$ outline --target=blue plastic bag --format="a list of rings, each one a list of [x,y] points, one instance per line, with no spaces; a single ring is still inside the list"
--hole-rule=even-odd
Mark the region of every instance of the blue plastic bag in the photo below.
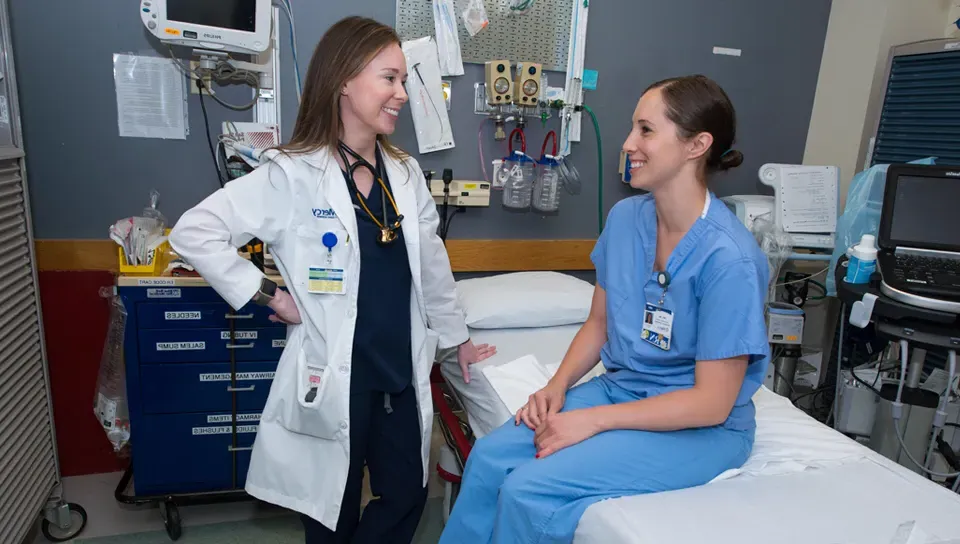
[[[841,256],[845,254],[851,247],[859,242],[863,234],[878,235],[888,164],[879,164],[857,174],[851,182],[848,192],[843,214],[838,218],[835,247],[831,259],[826,284],[828,296],[836,296],[836,288],[834,271]],[[910,164],[935,165],[935,156],[910,162]]]

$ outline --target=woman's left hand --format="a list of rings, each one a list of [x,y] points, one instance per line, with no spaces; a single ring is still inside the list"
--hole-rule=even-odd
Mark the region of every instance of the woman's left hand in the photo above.
[[[537,449],[537,458],[543,458],[567,447],[574,445],[587,439],[598,433],[599,429],[589,410],[581,409],[562,412],[548,415],[535,432],[534,442]]]
[[[474,345],[471,339],[458,346],[458,362],[461,369],[465,384],[470,382],[469,369],[469,365],[479,362],[488,358],[496,353],[496,347],[486,344],[482,344],[478,346]]]

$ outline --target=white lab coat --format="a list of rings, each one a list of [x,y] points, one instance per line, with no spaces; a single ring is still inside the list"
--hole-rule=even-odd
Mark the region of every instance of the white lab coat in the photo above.
[[[349,387],[360,263],[355,211],[343,175],[330,151],[325,150],[306,155],[269,154],[274,159],[251,173],[229,183],[182,216],[170,235],[170,244],[235,310],[249,302],[260,286],[262,274],[253,264],[238,255],[236,249],[254,237],[265,241],[302,315],[302,324],[288,327],[287,340],[259,425],[245,487],[250,495],[310,516],[333,530],[336,526],[348,472],[350,453]],[[391,189],[403,218],[402,229],[413,280],[410,301],[413,369],[420,419],[424,486],[427,481],[433,410],[429,376],[436,349],[457,346],[469,338],[464,316],[458,302],[448,256],[437,232],[440,217],[417,162],[412,158],[401,162],[383,153]],[[345,295],[308,293],[307,280],[310,266],[327,266],[327,250],[320,241],[325,232],[335,232],[339,240],[332,254],[334,268],[344,268]],[[318,393],[313,404],[305,403],[306,363],[324,368]]]

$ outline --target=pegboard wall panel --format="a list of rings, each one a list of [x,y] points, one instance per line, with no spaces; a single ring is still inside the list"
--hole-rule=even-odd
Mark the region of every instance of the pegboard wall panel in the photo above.
[[[529,62],[540,63],[545,70],[566,72],[567,66],[573,0],[535,0],[533,7],[524,15],[510,15],[509,0],[483,0],[490,24],[473,38],[468,34],[463,24],[461,15],[470,0],[454,0],[456,18],[463,62],[482,64],[489,60],[506,59],[515,62]],[[397,0],[397,29],[403,41],[430,36],[435,37],[432,0]]]

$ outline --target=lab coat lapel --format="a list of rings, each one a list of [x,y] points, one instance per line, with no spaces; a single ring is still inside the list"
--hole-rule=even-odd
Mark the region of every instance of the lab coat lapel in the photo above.
[[[357,231],[356,216],[348,189],[341,170],[330,152],[325,150],[315,154],[309,162],[322,169],[319,182],[319,191],[326,203],[333,209],[341,223],[347,231],[351,239],[357,240]],[[321,154],[325,155],[323,157],[317,156]]]
[[[419,210],[413,183],[417,183],[418,177],[405,166],[384,151],[382,155],[387,165],[387,173],[390,183],[390,188],[400,212],[404,218],[400,225],[402,230],[415,289],[418,294],[422,293],[421,284],[420,244],[419,235]]]

